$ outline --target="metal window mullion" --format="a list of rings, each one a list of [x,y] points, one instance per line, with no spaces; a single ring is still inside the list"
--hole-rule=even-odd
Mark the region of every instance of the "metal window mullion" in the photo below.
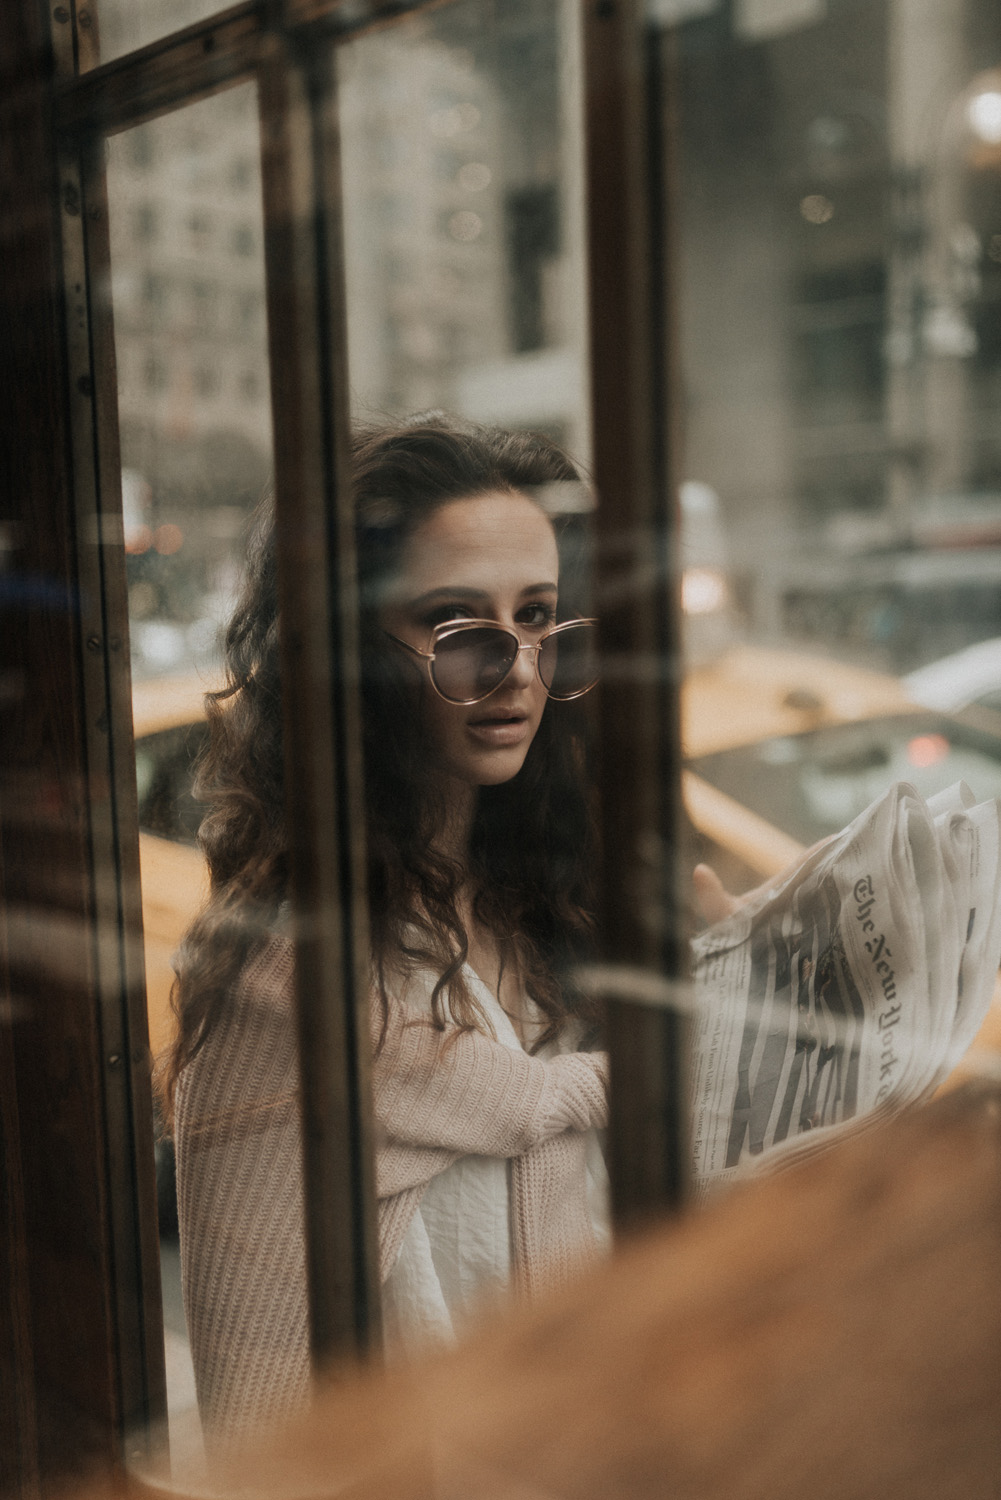
[[[87,71],[64,70],[53,99],[59,128],[98,131],[110,134],[149,120],[249,78],[266,52],[269,35],[294,39],[306,50],[322,48],[328,40],[343,41],[374,29],[383,29],[443,0],[383,0],[361,5],[335,0],[246,0],[239,4]]]
[[[80,130],[113,133],[150,119],[246,79],[255,67],[264,30],[260,4],[249,2],[78,76],[62,78],[55,89],[54,104],[57,126],[61,131]]]
[[[589,289],[594,462],[597,493],[597,584],[605,674],[598,715],[599,798],[604,838],[599,910],[602,957],[622,978],[606,996],[606,1026],[613,1075],[609,1140],[613,1211],[620,1229],[683,1200],[687,1189],[686,1026],[681,1014],[628,998],[630,969],[677,981],[685,976],[685,917],[678,885],[682,822],[680,803],[679,632],[671,561],[676,525],[671,477],[669,321],[665,309],[665,278],[662,62],[656,33],[647,32],[639,0],[584,0]]]
[[[368,942],[353,542],[347,445],[346,329],[340,243],[335,76],[330,52],[294,59],[278,38],[269,40],[260,73],[267,293],[274,429],[275,492],[286,735],[287,812],[295,915],[311,1344],[316,1364],[364,1352],[379,1333],[379,1316],[368,1014]]]
[[[94,306],[94,288],[103,284],[108,273],[107,214],[100,143],[62,140],[57,161],[62,247],[62,265],[81,652],[82,709],[88,770],[87,801],[92,891],[91,960],[98,999],[97,1066],[102,1083],[105,1197],[112,1255],[112,1302],[121,1428],[132,1446],[143,1447],[152,1425],[166,1421],[166,1394],[154,1181],[152,1106],[139,883],[138,839],[117,421],[117,392],[110,311]]]

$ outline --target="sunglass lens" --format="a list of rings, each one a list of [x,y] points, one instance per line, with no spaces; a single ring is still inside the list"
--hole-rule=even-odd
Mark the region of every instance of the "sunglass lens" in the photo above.
[[[436,688],[443,698],[455,703],[469,703],[488,696],[500,683],[510,670],[517,653],[518,642],[510,633],[499,629],[476,626],[445,635],[436,642],[433,675]]]
[[[555,631],[544,639],[539,656],[539,673],[550,696],[557,699],[576,697],[595,685],[598,678],[597,637],[596,627],[588,622],[575,622]]]

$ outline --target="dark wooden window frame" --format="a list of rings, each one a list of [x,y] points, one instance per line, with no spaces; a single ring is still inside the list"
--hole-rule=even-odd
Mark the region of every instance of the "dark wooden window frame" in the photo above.
[[[109,266],[102,138],[251,78],[259,85],[290,795],[301,1040],[312,1340],[317,1361],[363,1351],[378,1325],[366,1007],[366,930],[352,539],[346,467],[347,400],[334,47],[327,45],[424,8],[423,4],[345,4],[332,0],[245,3],[106,65],[96,67],[84,0],[43,10],[23,0],[5,8],[1,37],[16,71],[1,110],[9,145],[0,158],[12,271],[2,292],[13,339],[10,399],[0,415],[8,443],[14,577],[44,578],[64,600],[6,634],[5,667],[16,684],[37,673],[39,695],[17,692],[9,720],[23,743],[0,782],[0,957],[8,1011],[27,1020],[0,1028],[6,1295],[0,1314],[12,1361],[0,1400],[0,1478],[29,1492],[89,1461],[117,1463],[165,1408],[152,1159],[113,342],[109,313],[89,291]],[[611,1146],[614,1210],[620,1227],[680,1201],[685,1189],[682,1023],[672,1008],[642,1001],[683,981],[683,904],[679,896],[678,634],[669,560],[674,535],[670,429],[672,370],[666,250],[670,136],[667,42],[645,26],[637,0],[583,0],[594,465],[598,491],[598,594],[608,672],[596,718],[604,841],[600,913],[603,953],[592,979],[606,1000],[613,1075]],[[60,1173],[75,1175],[86,1221],[89,1276],[74,1300],[51,1240],[71,1227],[54,1202]],[[74,973],[54,984],[36,940],[18,933],[19,913],[34,909],[75,922]],[[14,799],[32,777],[52,790],[54,866],[41,875]],[[61,1341],[59,1316],[73,1320],[76,1334]],[[47,1118],[37,1096],[55,1100]],[[58,1093],[67,1066],[75,1081]]]

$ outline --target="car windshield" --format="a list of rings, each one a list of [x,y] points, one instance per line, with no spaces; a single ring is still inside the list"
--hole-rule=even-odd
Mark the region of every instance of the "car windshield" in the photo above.
[[[905,780],[926,798],[963,778],[979,800],[1001,795],[1001,738],[946,716],[919,713],[827,727],[802,734],[774,738],[704,756],[691,762],[692,771],[805,845],[841,829],[892,783]]]

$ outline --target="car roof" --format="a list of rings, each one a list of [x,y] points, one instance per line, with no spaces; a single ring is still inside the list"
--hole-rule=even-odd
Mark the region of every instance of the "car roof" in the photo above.
[[[686,677],[682,698],[682,737],[685,756],[698,757],[724,749],[833,724],[913,711],[916,706],[897,677],[848,665],[818,655],[745,645],[734,648],[714,662],[691,671]]]

